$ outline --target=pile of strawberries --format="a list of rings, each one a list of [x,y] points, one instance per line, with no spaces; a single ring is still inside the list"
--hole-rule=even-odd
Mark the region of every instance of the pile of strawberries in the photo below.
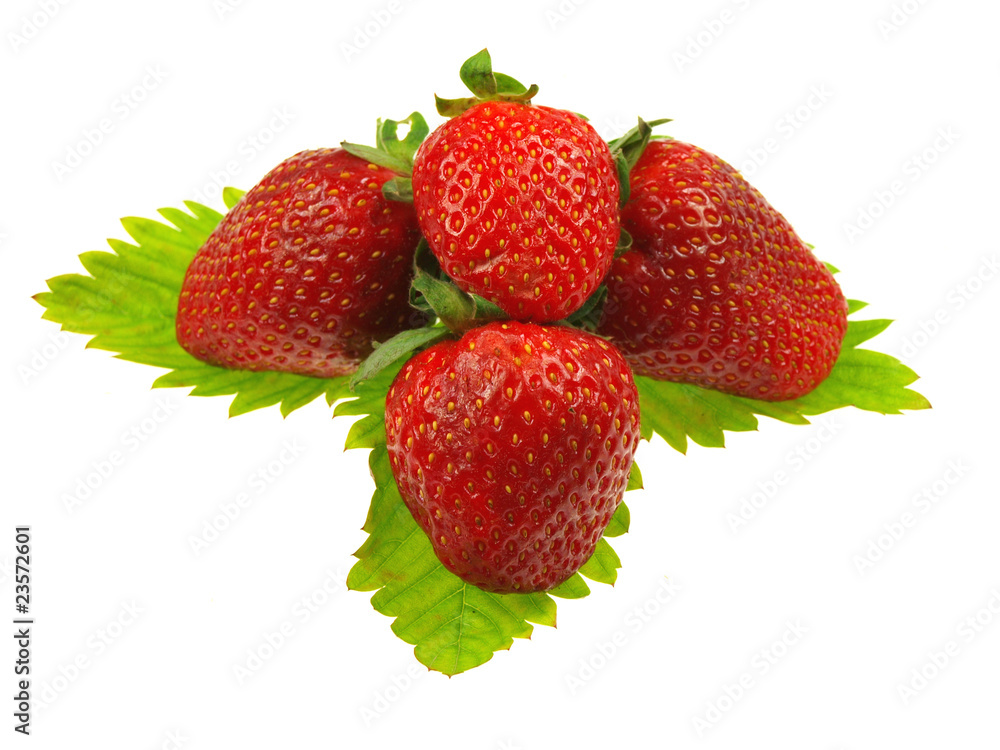
[[[847,325],[847,302],[832,275],[777,211],[727,163],[692,144],[653,137],[646,122],[609,144],[577,113],[532,104],[537,90],[493,70],[486,50],[467,60],[460,72],[473,97],[436,102],[447,121],[431,133],[418,112],[403,121],[380,121],[375,148],[356,145],[302,152],[279,164],[230,211],[190,264],[180,297],[176,325],[178,341],[191,355],[217,366],[331,377],[355,373],[375,349],[381,367],[408,358],[386,394],[385,429],[391,465],[400,494],[445,566],[466,581],[493,592],[547,591],[572,576],[590,556],[623,497],[641,430],[636,376],[689,383],[759,400],[785,400],[808,394],[828,375],[838,356]],[[404,139],[396,135],[401,122],[410,128]]]

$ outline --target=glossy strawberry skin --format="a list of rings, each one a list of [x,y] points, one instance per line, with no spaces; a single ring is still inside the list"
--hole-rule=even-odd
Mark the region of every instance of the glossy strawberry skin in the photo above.
[[[440,126],[424,141],[415,159],[413,175],[414,202],[422,230],[440,264],[461,288],[494,302],[513,319],[540,323],[562,319],[574,312],[599,285],[609,269],[620,232],[619,189],[616,168],[607,145],[585,121],[571,112],[520,103],[489,101],[474,106]]]
[[[812,253],[783,216],[733,168],[714,155],[681,141],[652,141],[631,172],[631,196],[622,213],[623,227],[633,235],[633,249],[616,260],[607,278],[608,296],[598,332],[618,345],[637,375],[698,385],[756,399],[775,401],[796,398],[810,392],[829,374],[839,354],[846,328],[847,302],[831,272]]]
[[[176,328],[178,341],[188,353],[215,366],[252,370],[276,370],[326,378],[351,373],[372,350],[372,341],[384,341],[399,331],[427,323],[407,304],[412,262],[420,232],[411,206],[384,199],[380,186],[394,175],[340,149],[302,151],[286,160],[249,191],[224,218],[194,258],[185,277],[179,301]]]
[[[445,566],[464,580],[489,591],[506,593],[548,590],[570,577],[588,559],[623,497],[640,433],[638,397],[630,369],[615,348],[596,336],[573,329],[508,322],[494,323],[469,331],[461,340],[442,342],[411,359],[395,378],[387,396],[385,421],[388,451],[395,480],[405,502]]]

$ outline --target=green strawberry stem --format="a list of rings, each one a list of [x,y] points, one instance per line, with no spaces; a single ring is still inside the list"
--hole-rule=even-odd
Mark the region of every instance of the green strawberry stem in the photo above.
[[[455,99],[443,99],[435,94],[435,99],[438,113],[449,118],[459,115],[474,105],[486,101],[500,101],[528,103],[538,93],[538,86],[534,84],[527,88],[514,78],[501,73],[493,72],[490,53],[485,48],[464,62],[460,70],[460,78],[475,96]]]
[[[425,239],[421,238],[414,259],[414,275],[410,291],[410,304],[422,312],[433,314],[441,323],[400,333],[379,345],[363,363],[349,383],[352,390],[359,384],[374,377],[388,367],[449,336],[460,336],[470,329],[494,320],[503,320],[508,318],[500,308],[481,297],[461,291],[441,270]]]

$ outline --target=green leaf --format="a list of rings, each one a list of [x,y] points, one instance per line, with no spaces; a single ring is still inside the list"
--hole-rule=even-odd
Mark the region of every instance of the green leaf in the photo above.
[[[633,168],[645,149],[652,135],[652,128],[673,121],[667,117],[646,122],[639,116],[637,125],[618,138],[609,143],[612,153],[616,155],[620,153],[625,159],[629,172]]]
[[[628,531],[630,524],[630,513],[628,508],[624,502],[619,505],[604,533],[604,537],[615,537],[620,536]],[[626,490],[641,489],[641,485],[633,487],[632,476],[630,476],[629,485]],[[634,463],[632,470],[635,476],[638,472],[638,467]]]
[[[856,300],[848,300],[848,315],[851,315],[860,310],[868,306],[868,303]]]
[[[340,146],[353,155],[378,166],[385,167],[400,175],[408,175],[412,169],[412,164],[408,164],[405,160],[372,147],[343,141]]]
[[[411,168],[407,173],[412,170],[413,159],[419,147],[430,131],[428,124],[422,115],[415,110],[405,119],[398,121],[389,119],[383,120],[379,119],[377,123],[376,144],[377,148],[406,162]],[[401,141],[398,137],[398,126],[405,123],[409,128],[407,134]]]
[[[475,96],[482,99],[490,98],[497,94],[497,82],[493,72],[491,58],[488,50],[484,48],[466,60],[460,68],[460,79]]]
[[[603,284],[588,297],[579,309],[566,319],[566,323],[572,326],[595,332],[599,324],[604,303],[607,296],[607,286]]]
[[[362,364],[358,371],[350,378],[350,387],[353,391],[358,384],[371,378],[389,366],[400,360],[404,361],[408,359],[418,350],[437,342],[449,335],[449,330],[443,327],[425,327],[402,331],[377,347],[374,351]]]
[[[849,406],[885,414],[898,414],[905,410],[930,409],[930,403],[922,396],[906,387],[918,379],[916,373],[893,357],[857,347],[885,330],[891,322],[887,320],[849,321],[840,355],[830,375],[814,391],[799,399],[780,402],[769,402],[735,396],[686,384],[654,380],[646,377],[636,377],[640,400],[642,435],[648,440],[655,432],[679,452],[686,453],[689,439],[705,447],[724,447],[726,431],[752,431],[758,428],[758,416],[765,416],[792,424],[809,424],[807,417]],[[861,310],[866,303],[850,301],[850,311]]]
[[[487,49],[483,49],[466,60],[460,68],[460,79],[475,96],[466,98],[446,99],[435,95],[435,102],[438,113],[446,117],[455,117],[480,102],[494,100],[528,103],[538,92],[537,84],[526,87],[517,80],[507,75],[493,71],[491,58]]]
[[[222,197],[226,208],[230,210],[236,205],[245,193],[245,191],[232,187],[227,187],[223,189]]]
[[[548,594],[559,598],[570,599],[578,599],[583,598],[590,594],[590,588],[582,576],[578,572],[558,586],[550,590]]]
[[[633,243],[633,239],[630,233],[623,228],[621,228],[619,238],[614,253],[614,258],[617,258],[631,250]]]
[[[643,483],[642,476],[637,463],[633,462],[628,480],[628,483],[626,488],[626,492],[636,490],[643,489]]]
[[[599,541],[591,558],[578,571],[585,577],[595,581],[612,585],[617,581],[617,569],[621,567],[621,560],[603,536]]]
[[[48,280],[49,291],[34,296],[45,309],[42,318],[61,324],[61,329],[93,337],[87,347],[115,352],[118,358],[168,370],[155,381],[153,387],[192,387],[192,396],[234,395],[229,414],[234,416],[278,403],[284,416],[325,394],[330,403],[349,394],[347,377],[321,379],[280,372],[232,370],[209,365],[189,355],[175,340],[175,318],[181,285],[189,262],[222,218],[222,214],[200,204],[188,202],[185,210],[166,208],[159,212],[169,223],[134,217],[122,218],[123,227],[134,242],[108,240],[112,252],[98,251],[83,253],[79,258],[89,275],[69,274]],[[234,205],[244,193],[229,187],[222,194],[227,205]]]
[[[429,310],[451,331],[461,334],[473,327],[494,320],[505,320],[509,317],[495,304],[477,295],[468,293],[458,288],[450,277],[442,271],[426,240],[421,238],[416,250],[414,260],[414,275],[410,290],[410,304],[419,310]]]
[[[630,171],[630,167],[625,156],[619,152],[614,154],[616,168],[620,189],[619,208],[623,208],[628,201],[630,196],[630,181],[629,177]]]
[[[385,182],[382,187],[382,193],[387,199],[399,202],[413,202],[413,198],[412,179],[404,177],[395,177]]]
[[[375,591],[371,601],[376,610],[393,619],[392,630],[399,638],[413,645],[416,658],[429,668],[451,676],[488,662],[496,651],[511,648],[514,639],[529,638],[535,624],[556,626],[556,605],[552,597],[581,598],[591,591],[579,573],[548,593],[494,595],[464,582],[441,565],[428,540],[404,504],[393,479],[385,442],[384,421],[385,396],[389,381],[383,372],[378,378],[361,384],[359,398],[339,403],[334,414],[367,414],[353,425],[347,440],[348,448],[372,447],[368,462],[376,486],[363,530],[370,535],[355,554],[358,560],[348,575],[348,588],[359,591]],[[608,543],[601,538],[594,555],[580,571],[592,580],[613,583],[621,563]],[[623,533],[628,527],[628,510],[622,503],[608,528],[613,534]]]
[[[413,158],[421,143],[430,131],[424,117],[418,112],[413,112],[405,120],[378,119],[376,130],[376,144],[375,148],[345,141],[341,142],[341,147],[353,155],[379,166],[389,169],[406,179],[412,174]],[[409,125],[409,131],[403,140],[398,139],[398,127],[401,123]],[[399,193],[399,185],[392,189]],[[383,185],[383,194],[387,190]],[[398,196],[393,200],[402,200]]]

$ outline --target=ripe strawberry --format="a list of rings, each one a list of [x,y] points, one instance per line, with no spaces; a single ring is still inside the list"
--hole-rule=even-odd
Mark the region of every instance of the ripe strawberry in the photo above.
[[[372,341],[382,341],[402,330],[427,323],[407,305],[412,261],[420,232],[411,206],[384,198],[381,189],[394,173],[338,148],[304,151],[282,162],[244,196],[226,216],[196,255],[186,274],[179,301],[176,328],[178,341],[190,354],[213,365],[250,370],[276,370],[320,377],[350,374],[372,350]]]
[[[465,63],[461,77],[479,98],[458,100],[439,100],[439,112],[453,117],[430,135],[415,156],[413,175],[413,197],[421,228],[442,268],[461,289],[485,297],[514,319],[537,322],[555,321],[574,313],[600,284],[612,261],[619,234],[619,188],[615,160],[606,144],[583,118],[571,112],[530,104],[537,87],[528,90],[503,74],[493,74],[485,50]]]
[[[631,373],[618,351],[602,339],[572,328],[496,322],[467,332],[461,340],[439,343],[410,360],[396,377],[387,396],[385,420],[388,449],[395,481],[407,506],[430,539],[436,554],[446,567],[467,582],[494,592],[527,592],[551,589],[569,577],[587,560],[622,499],[640,434],[638,397]]]
[[[608,295],[599,332],[619,346],[637,375],[690,383],[743,396],[772,401],[796,398],[810,392],[829,374],[837,358],[846,329],[847,303],[833,275],[812,253],[783,216],[729,164],[694,145],[672,140],[653,140],[631,171],[631,200],[623,207],[622,225],[633,236],[632,250],[617,258],[607,279]]]

